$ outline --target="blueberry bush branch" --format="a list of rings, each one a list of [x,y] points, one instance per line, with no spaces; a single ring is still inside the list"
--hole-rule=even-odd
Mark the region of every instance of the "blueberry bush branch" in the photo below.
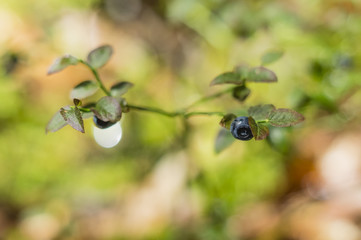
[[[262,58],[262,66],[254,67],[250,67],[246,65],[242,65],[235,67],[233,71],[222,73],[211,81],[210,86],[214,86],[224,84],[231,84],[233,86],[217,92],[211,95],[203,97],[184,108],[177,111],[167,111],[157,107],[139,106],[128,103],[124,97],[124,95],[134,84],[124,81],[116,83],[108,90],[103,83],[98,73],[98,69],[107,63],[113,52],[111,45],[103,45],[91,51],[88,55],[86,60],[79,59],[70,55],[66,55],[55,60],[48,70],[48,74],[53,74],[62,70],[69,66],[78,64],[79,63],[85,65],[93,74],[95,81],[91,80],[84,81],[75,86],[71,91],[71,97],[74,105],[62,107],[53,117],[49,122],[46,128],[46,132],[55,132],[67,125],[83,133],[85,133],[83,119],[92,118],[96,126],[100,128],[106,128],[113,125],[121,119],[123,113],[127,113],[131,111],[141,111],[153,113],[168,117],[180,117],[185,120],[194,116],[217,116],[222,117],[220,125],[232,134],[235,139],[244,140],[249,140],[253,138],[256,140],[263,140],[269,135],[269,125],[279,127],[289,127],[301,122],[305,119],[301,114],[291,109],[277,108],[271,104],[260,105],[249,107],[248,112],[248,116],[237,116],[232,113],[227,113],[215,111],[204,112],[198,111],[190,111],[190,109],[198,105],[218,98],[226,94],[231,93],[233,98],[240,102],[244,102],[252,92],[247,86],[247,82],[272,83],[277,82],[277,78],[276,74],[263,66],[276,60],[282,56],[282,52],[274,52],[266,53]],[[95,103],[91,102],[84,105],[82,101],[96,93],[99,89],[103,92],[105,96],[101,98]],[[222,143],[221,137],[227,136],[222,132],[217,138],[216,143]],[[228,144],[222,144],[223,147]]]
[[[234,87],[230,87],[232,88],[228,88],[222,91],[217,92],[213,94],[202,98],[189,105],[185,110],[188,110],[198,105],[209,101],[217,98],[223,96],[223,95],[233,91]]]
[[[96,69],[94,68],[88,63],[80,59],[79,58],[79,63],[82,63],[83,64],[90,69],[94,76],[100,88],[107,96],[111,96],[110,93],[103,84]]]
[[[206,115],[210,116],[213,115],[223,116],[226,114],[222,112],[188,112],[184,111],[168,112],[158,108],[150,107],[145,107],[132,105],[128,104],[127,107],[129,107],[131,109],[137,110],[150,112],[158,114],[169,117],[175,117],[179,116],[181,117],[188,118],[193,116]]]

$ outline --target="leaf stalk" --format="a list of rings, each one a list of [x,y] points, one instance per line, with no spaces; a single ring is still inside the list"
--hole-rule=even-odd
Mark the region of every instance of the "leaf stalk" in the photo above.
[[[97,70],[88,63],[80,59],[79,60],[80,64],[81,63],[90,69],[94,76],[98,84],[101,89],[107,96],[111,96],[110,92],[106,89],[102,82],[98,73]]]

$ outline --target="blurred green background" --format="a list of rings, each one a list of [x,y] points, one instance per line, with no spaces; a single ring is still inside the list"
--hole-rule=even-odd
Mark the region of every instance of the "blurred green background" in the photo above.
[[[0,239],[65,239],[70,240],[87,239],[241,239],[318,240],[361,239],[361,127],[361,95],[359,90],[361,83],[361,4],[359,0],[196,0],[33,0],[21,1],[0,1]],[[155,106],[171,111],[185,107],[201,97],[217,92],[227,86],[208,87],[210,82],[217,75],[243,63],[258,66],[263,53],[275,49],[283,49],[283,58],[267,67],[277,74],[279,82],[275,84],[249,84],[252,93],[245,103],[241,104],[228,95],[196,107],[201,111],[241,112],[250,106],[265,103],[296,110],[305,115],[307,121],[293,128],[274,128],[266,141],[235,142],[220,154],[214,152],[215,139],[220,129],[218,117],[195,117],[188,120],[186,125],[177,119],[136,111],[124,115],[122,120],[123,138],[116,148],[104,149],[96,144],[91,133],[92,121],[86,120],[86,135],[75,131],[68,126],[58,132],[45,135],[45,125],[60,107],[70,104],[69,90],[83,80],[92,79],[90,72],[82,66],[72,66],[58,74],[46,76],[47,69],[56,57],[68,53],[84,59],[88,52],[101,44],[111,44],[115,50],[110,62],[99,71],[107,87],[119,80],[126,80],[136,84],[125,97],[132,104]]]

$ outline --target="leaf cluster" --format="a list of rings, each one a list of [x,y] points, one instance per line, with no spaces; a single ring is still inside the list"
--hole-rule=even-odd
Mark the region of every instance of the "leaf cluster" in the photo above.
[[[282,108],[276,109],[275,105],[269,104],[259,105],[253,106],[248,109],[249,119],[249,125],[251,126],[252,132],[256,140],[262,140],[267,137],[269,132],[268,128],[265,124],[269,124],[276,127],[286,127],[293,126],[303,121],[304,121],[304,116],[301,114],[291,109]],[[220,121],[220,125],[226,129],[230,129],[230,125],[237,116],[233,113],[229,113],[224,116]]]
[[[248,112],[248,123],[250,127],[255,140],[262,140],[266,138],[269,134],[269,129],[268,125],[276,127],[286,127],[293,126],[303,121],[304,121],[304,116],[301,114],[291,109],[281,108],[276,109],[275,105],[269,104],[259,105],[249,107]],[[216,152],[220,152],[231,144],[229,137],[224,132],[224,130],[221,130],[216,139],[215,148]],[[231,124],[237,116],[232,113],[227,113],[221,120],[219,124],[225,129],[229,130]]]
[[[48,70],[48,74],[54,74],[72,65],[83,64],[89,68],[94,73],[95,79],[82,81],[73,88],[70,93],[70,96],[73,100],[74,106],[66,106],[61,108],[52,118],[47,125],[46,132],[55,132],[67,125],[69,125],[76,130],[85,133],[83,119],[90,118],[94,116],[105,122],[110,122],[114,123],[120,120],[122,115],[122,111],[121,102],[125,101],[122,97],[133,85],[132,83],[124,81],[120,81],[110,87],[110,92],[106,91],[108,96],[104,96],[94,103],[89,103],[82,107],[82,100],[87,98],[97,93],[99,89],[105,89],[97,74],[96,69],[100,68],[106,64],[110,59],[114,49],[109,45],[103,45],[93,50],[88,54],[87,61],[82,60],[70,55],[65,55],[55,60]]]
[[[252,67],[245,65],[241,65],[237,66],[231,71],[225,72],[217,76],[211,81],[210,86],[228,84],[232,84],[237,86],[232,89],[232,94],[233,98],[241,102],[243,102],[247,99],[251,92],[251,90],[246,86],[247,82],[268,83],[274,83],[278,81],[277,75],[271,70],[263,66],[274,62],[283,56],[283,51],[270,51],[263,55],[261,60],[262,66]]]

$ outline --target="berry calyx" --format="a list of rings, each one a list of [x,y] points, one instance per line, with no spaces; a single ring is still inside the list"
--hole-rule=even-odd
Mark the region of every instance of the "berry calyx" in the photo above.
[[[115,123],[108,121],[103,121],[97,117],[95,115],[93,118],[93,121],[96,126],[97,127],[101,129],[105,129],[115,124]]]
[[[231,122],[230,130],[233,136],[237,139],[245,141],[251,140],[253,137],[253,135],[248,121],[248,117],[241,116],[234,119],[232,123]]]

